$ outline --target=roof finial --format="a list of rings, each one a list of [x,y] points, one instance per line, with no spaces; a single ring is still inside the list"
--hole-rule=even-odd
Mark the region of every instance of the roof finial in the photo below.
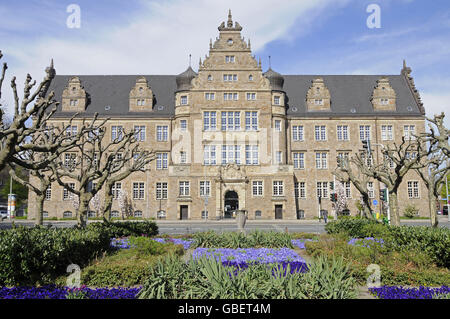
[[[248,39],[248,48],[251,49],[251,46],[250,39]]]
[[[231,9],[229,9],[228,19],[227,23],[227,27],[231,28],[233,27],[233,23],[232,18]]]
[[[269,54],[269,69],[271,69],[271,57]]]
[[[189,67],[191,67],[191,54],[189,54]]]

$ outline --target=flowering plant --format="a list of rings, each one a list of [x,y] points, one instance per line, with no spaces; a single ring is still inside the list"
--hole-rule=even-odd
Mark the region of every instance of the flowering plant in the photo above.
[[[432,299],[439,295],[446,295],[450,294],[450,287],[446,286],[442,286],[441,288],[433,288],[420,286],[419,288],[409,288],[394,286],[385,286],[377,288],[369,288],[369,290],[372,294],[380,299]]]
[[[382,238],[377,239],[372,237],[366,237],[364,238],[352,238],[348,243],[349,245],[356,246],[366,247],[368,248],[378,244],[379,245],[382,247],[384,246],[384,242]]]

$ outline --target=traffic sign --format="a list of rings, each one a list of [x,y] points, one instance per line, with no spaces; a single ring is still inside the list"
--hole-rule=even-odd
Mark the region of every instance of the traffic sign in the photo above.
[[[378,201],[375,199],[374,198],[373,203],[375,206],[378,205]]]

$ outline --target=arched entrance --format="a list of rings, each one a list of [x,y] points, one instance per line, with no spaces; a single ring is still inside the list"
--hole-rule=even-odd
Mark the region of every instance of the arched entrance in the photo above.
[[[233,217],[233,213],[239,208],[239,199],[238,195],[236,191],[228,191],[225,193],[224,210],[224,218],[231,218]]]

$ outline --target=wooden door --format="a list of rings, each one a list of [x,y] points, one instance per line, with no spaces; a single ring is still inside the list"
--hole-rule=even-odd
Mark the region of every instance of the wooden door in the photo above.
[[[183,220],[187,220],[188,218],[188,206],[186,205],[181,205],[180,208],[180,219]]]
[[[283,206],[281,205],[275,205],[275,219],[282,219],[282,214]]]

